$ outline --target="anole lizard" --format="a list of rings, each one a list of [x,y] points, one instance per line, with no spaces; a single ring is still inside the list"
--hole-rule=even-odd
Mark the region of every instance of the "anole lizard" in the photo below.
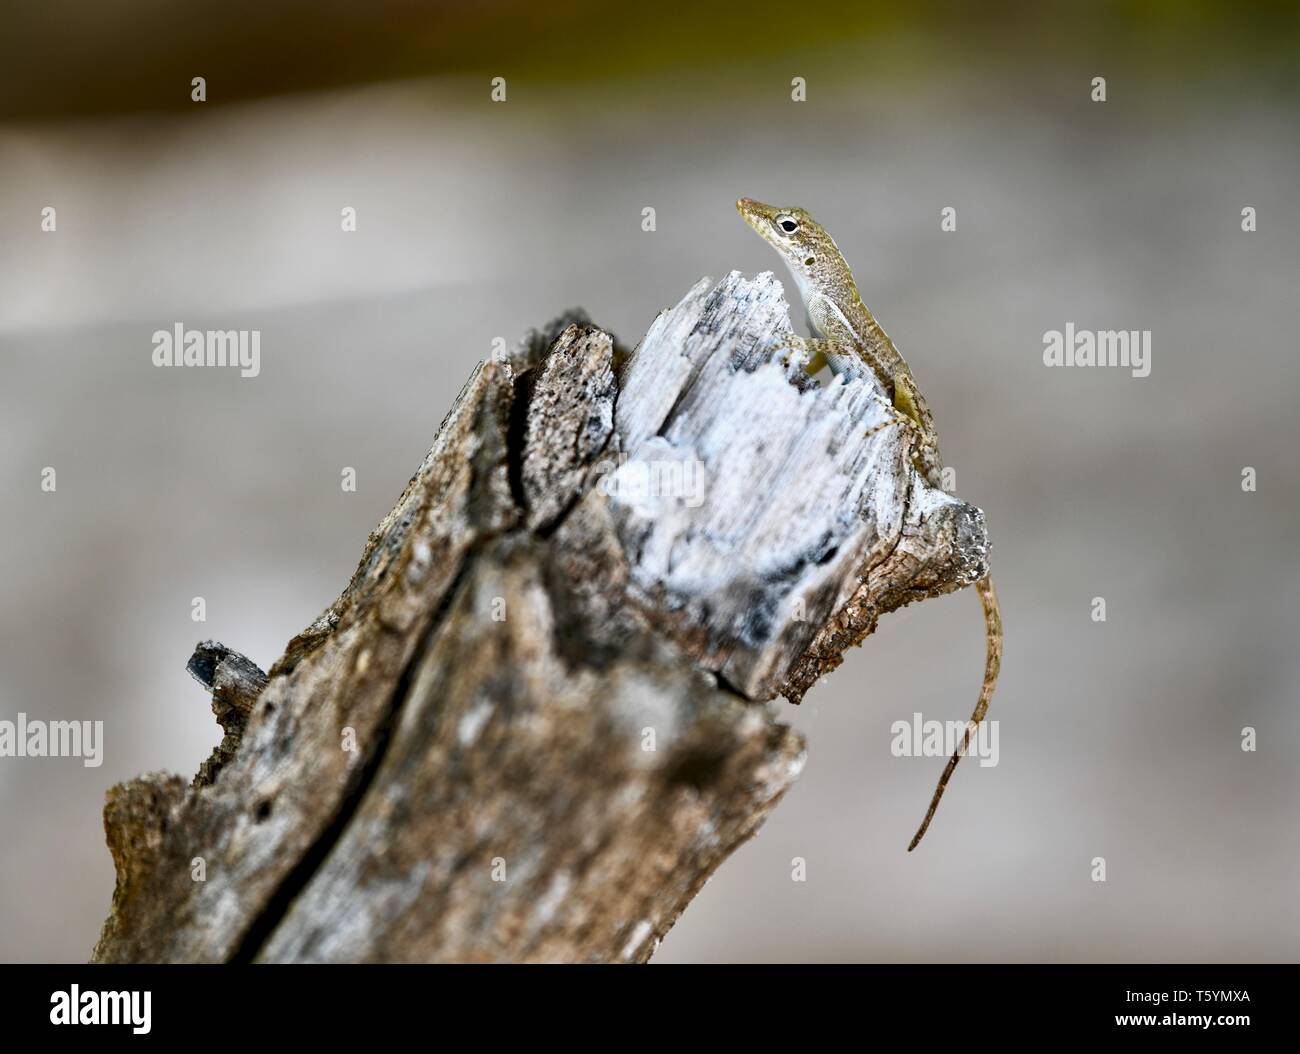
[[[817,335],[809,340],[792,334],[782,342],[802,358],[806,371],[816,373],[825,361],[835,373],[856,374],[864,364],[871,369],[892,400],[895,417],[889,424],[901,424],[912,436],[911,453],[915,467],[932,486],[941,489],[942,462],[932,416],[905,360],[861,299],[851,271],[831,236],[802,208],[778,208],[749,199],[740,199],[736,205],[742,217],[785,261],[804,301],[810,330]],[[941,776],[924,819],[907,849],[914,849],[927,830],[958,760],[966,753],[977,728],[987,712],[1001,666],[1002,627],[998,600],[988,575],[977,583],[986,625],[986,666],[980,695],[961,742]]]

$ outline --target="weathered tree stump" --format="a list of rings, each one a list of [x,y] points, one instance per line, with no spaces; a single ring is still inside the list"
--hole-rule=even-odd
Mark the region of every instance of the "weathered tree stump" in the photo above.
[[[471,375],[401,499],[372,533],[353,578],[337,601],[293,642],[267,675],[222,644],[201,643],[189,668],[209,689],[226,737],[192,783],[157,773],[111,789],[104,817],[118,881],[95,961],[644,961],[712,871],[759,827],[804,764],[802,737],[775,721],[768,703],[781,693],[794,703],[892,608],[972,584],[988,570],[981,512],[929,487],[911,466],[899,428],[870,431],[887,413],[870,378],[821,385],[774,362],[767,346],[790,325],[780,285],[769,273],[748,279],[734,272],[717,284],[705,279],[658,319],[625,362],[610,337],[576,312],[529,336],[509,362],[484,362]]]

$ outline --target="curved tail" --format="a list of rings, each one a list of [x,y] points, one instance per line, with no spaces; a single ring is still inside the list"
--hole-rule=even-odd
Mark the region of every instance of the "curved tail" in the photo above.
[[[983,683],[976,707],[966,727],[962,742],[948,762],[940,778],[924,819],[908,847],[909,852],[915,849],[928,829],[951,776],[959,760],[968,750],[979,724],[985,716],[997,682],[1001,663],[1003,634],[999,603],[990,577],[986,576],[976,584],[983,608],[986,630],[986,663]]]

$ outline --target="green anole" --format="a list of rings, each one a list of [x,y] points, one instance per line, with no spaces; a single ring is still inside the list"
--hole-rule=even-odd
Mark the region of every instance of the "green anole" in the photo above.
[[[851,271],[831,236],[802,207],[781,208],[742,198],[736,203],[741,216],[784,259],[804,302],[812,339],[790,334],[781,344],[799,357],[808,373],[817,373],[824,362],[837,374],[857,375],[863,365],[869,367],[892,400],[893,418],[880,427],[899,424],[911,435],[911,456],[916,469],[933,486],[941,490],[942,462],[932,415],[904,359],[861,299]],[[959,758],[967,752],[977,727],[986,714],[1000,670],[1002,647],[1002,626],[997,596],[987,575],[977,583],[986,625],[986,663],[982,689],[962,740],[942,773],[925,817],[907,849],[914,850],[928,828]]]

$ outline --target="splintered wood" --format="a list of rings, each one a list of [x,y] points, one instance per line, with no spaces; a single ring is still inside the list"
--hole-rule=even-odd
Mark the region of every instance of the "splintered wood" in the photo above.
[[[887,415],[872,379],[816,383],[774,362],[767,346],[790,326],[779,282],[732,273],[716,284],[705,279],[656,320],[634,353],[621,364],[611,337],[574,312],[529,337],[508,362],[485,362],[471,375],[398,503],[371,534],[355,574],[336,602],[291,643],[267,675],[225,645],[203,642],[190,668],[210,688],[227,736],[194,783],[158,773],[112,788],[104,815],[118,883],[95,961],[644,961],[718,864],[757,830],[803,766],[803,739],[776,720],[769,702],[780,693],[795,702],[892,608],[975,582],[988,568],[982,513],[929,487],[910,466],[898,428],[875,429]]]

